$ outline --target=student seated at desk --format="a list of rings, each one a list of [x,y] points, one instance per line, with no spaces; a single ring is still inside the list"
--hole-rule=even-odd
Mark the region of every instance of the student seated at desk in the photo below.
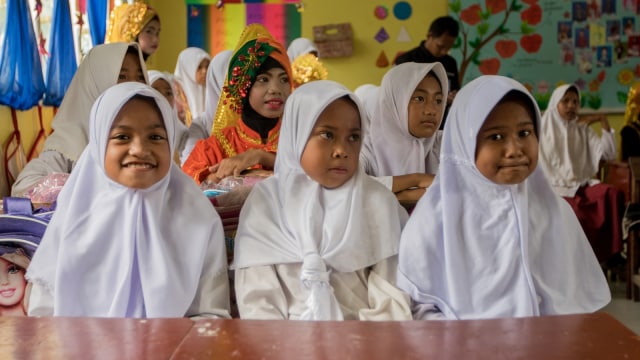
[[[543,172],[537,164],[540,114],[535,101],[523,85],[509,78],[498,76],[482,76],[469,83],[457,94],[444,130],[440,169],[431,187],[418,203],[401,236],[397,285],[411,295],[415,319],[474,319],[534,316],[593,312],[605,306],[610,300],[608,284],[576,217],[566,202],[555,194]]]
[[[98,96],[109,87],[118,83],[133,81],[147,83],[147,77],[146,70],[139,45],[135,43],[118,43],[98,45],[92,48],[79,65],[66,92],[62,102],[52,122],[53,133],[46,138],[43,149],[37,158],[32,159],[19,174],[11,190],[12,196],[21,197],[28,197],[28,192],[48,180],[48,176],[57,173],[70,174],[81,152],[87,147],[89,127],[89,113],[93,104]]]
[[[274,176],[255,185],[241,212],[235,243],[235,288],[240,317],[246,319],[354,320],[411,320],[408,296],[394,286],[399,235],[407,215],[389,190],[366,174],[358,163],[362,139],[364,110],[353,93],[334,81],[318,80],[300,86],[288,100],[285,109]]]
[[[363,159],[368,174],[385,179],[391,178],[391,184],[386,184],[396,195],[399,200],[417,201],[425,192],[431,183],[439,165],[439,155],[442,133],[439,129],[445,110],[448,86],[446,73],[441,63],[416,63],[410,62],[398,65],[387,72],[383,78],[378,94],[377,105],[371,120],[371,127],[370,148],[372,159]]]
[[[91,111],[90,140],[58,198],[57,208],[27,272],[27,278],[33,285],[27,314],[41,316],[128,317],[143,318],[198,316],[229,317],[229,291],[226,256],[222,224],[215,210],[191,179],[182,172],[172,159],[175,142],[175,122],[171,107],[162,95],[147,85],[135,83],[124,83],[110,88],[97,99]]]
[[[622,250],[621,226],[624,203],[624,193],[613,186],[601,183],[596,177],[602,161],[616,160],[617,153],[614,132],[605,115],[593,115],[579,116],[580,104],[580,93],[575,85],[568,84],[557,87],[553,92],[547,109],[541,119],[540,138],[540,163],[556,193],[567,200],[576,214],[594,250],[599,261],[603,263]],[[603,129],[601,137],[589,126],[598,121]]]
[[[257,24],[250,24],[245,28],[238,45],[229,62],[228,72],[213,123],[212,135],[204,140],[199,140],[182,166],[183,170],[199,184],[205,180],[218,183],[224,177],[240,174],[249,168],[271,173],[274,165],[284,104],[292,89],[290,63],[284,47],[274,39],[264,26]]]

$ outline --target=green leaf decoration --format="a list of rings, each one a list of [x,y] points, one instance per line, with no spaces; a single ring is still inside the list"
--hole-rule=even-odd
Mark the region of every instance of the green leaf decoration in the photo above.
[[[590,93],[588,94],[587,95],[587,103],[589,107],[595,110],[599,109],[600,108],[602,104],[602,100],[599,94],[597,93]]]
[[[471,59],[471,62],[477,65],[481,64],[480,63],[479,56],[480,58],[480,52],[478,51],[479,52],[475,52]]]
[[[525,21],[524,20],[521,24],[520,31],[521,29],[522,34],[527,35],[532,33],[535,32],[535,28],[529,26],[527,22]]]
[[[461,2],[460,0],[456,0],[449,3],[449,8],[453,13],[457,14],[460,12],[461,8]]]
[[[615,94],[617,95],[617,99],[620,104],[626,104],[628,97],[628,93],[619,91]]]
[[[514,12],[517,12],[521,10],[523,6],[519,4],[516,0],[512,0],[510,7],[510,10]]]
[[[480,15],[481,19],[486,21],[487,20],[491,17],[492,13],[491,15],[490,9],[486,9],[488,10],[482,11],[481,10]]]
[[[483,36],[487,33],[490,27],[490,24],[486,22],[482,22],[484,23],[479,24],[477,28],[478,35],[482,37]]]
[[[475,38],[475,39],[469,41],[469,46],[474,49],[478,47],[480,43],[480,39],[479,38]]]
[[[503,25],[500,25],[499,29],[498,30],[499,34],[505,34],[511,31]]]
[[[460,36],[458,37],[457,37],[453,45],[453,48],[460,48],[462,44],[462,40]]]

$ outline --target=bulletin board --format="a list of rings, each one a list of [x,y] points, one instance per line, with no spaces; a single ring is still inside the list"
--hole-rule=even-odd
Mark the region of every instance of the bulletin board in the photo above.
[[[261,23],[267,28],[274,38],[286,47],[292,40],[301,36],[301,14],[299,10],[299,1],[275,0],[227,0],[223,1],[201,0],[187,0],[187,45],[199,47],[214,55],[223,50],[233,50],[236,46],[239,38],[246,25],[254,23]]]
[[[458,62],[463,84],[483,74],[498,74],[511,77],[525,84],[537,100],[542,109],[546,108],[553,89],[562,83],[574,83],[581,89],[583,108],[607,112],[623,112],[629,87],[640,79],[640,0],[586,0],[582,1],[534,0],[449,0],[449,14],[460,21],[461,28],[460,35],[451,54]]]

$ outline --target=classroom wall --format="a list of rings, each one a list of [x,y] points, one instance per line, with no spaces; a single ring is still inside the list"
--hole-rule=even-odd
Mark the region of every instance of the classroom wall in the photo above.
[[[412,6],[412,16],[405,20],[398,20],[393,14],[393,6],[397,1],[382,0],[375,2],[364,0],[305,0],[302,14],[303,36],[313,38],[312,26],[336,23],[351,22],[354,35],[354,52],[351,57],[327,59],[322,60],[329,72],[329,78],[343,83],[352,90],[362,83],[379,83],[383,75],[389,67],[381,68],[374,66],[381,51],[385,51],[390,63],[398,51],[403,51],[415,47],[425,36],[431,20],[447,13],[447,0],[414,0],[409,2]],[[187,36],[186,32],[187,6],[183,0],[149,0],[150,5],[157,9],[161,17],[161,45],[157,53],[150,57],[147,63],[148,68],[173,72],[178,53],[186,47]],[[24,148],[27,153],[33,144],[39,127],[37,111],[18,112],[19,124]],[[10,109],[0,105],[0,142],[4,143],[13,130]],[[623,124],[622,114],[608,114],[612,128],[619,130]],[[385,6],[389,11],[388,17],[381,21],[374,16],[374,8],[380,5]],[[390,36],[388,40],[382,44],[373,39],[382,26]],[[50,123],[53,116],[53,109],[45,107],[43,114],[46,129],[50,129]],[[398,42],[397,38],[401,27],[405,27],[410,38],[410,42]]]

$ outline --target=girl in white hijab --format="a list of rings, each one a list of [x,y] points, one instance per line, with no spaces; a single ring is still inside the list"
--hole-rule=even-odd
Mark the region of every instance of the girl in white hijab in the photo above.
[[[47,176],[53,173],[70,173],[76,161],[88,143],[89,133],[89,113],[93,104],[98,96],[105,90],[114,84],[129,81],[147,83],[147,74],[141,51],[137,43],[111,43],[93,47],[80,64],[66,92],[63,100],[52,122],[53,133],[46,138],[41,154],[29,162],[21,172],[12,188],[12,196],[24,196],[27,191],[35,186]]]
[[[190,178],[171,160],[175,139],[175,124],[170,106],[161,94],[145,84],[125,83],[109,88],[96,102],[91,111],[90,142],[59,196],[57,209],[27,272],[27,279],[33,283],[29,306],[29,315],[155,318],[159,317],[214,316],[229,317],[229,300],[226,255],[221,221],[214,209]]]
[[[149,84],[155,89],[162,94],[171,106],[175,122],[176,132],[176,145],[174,158],[178,165],[180,165],[179,155],[184,148],[187,138],[188,127],[179,119],[175,104],[175,94],[174,79],[172,75],[166,72],[154,70],[148,70]]]
[[[600,262],[605,263],[614,255],[622,251],[622,216],[624,209],[624,193],[612,185],[600,183],[596,177],[601,161],[616,160],[617,152],[614,131],[610,126],[605,115],[578,116],[580,105],[580,94],[576,85],[562,85],[555,89],[551,97],[549,105],[542,118],[540,142],[540,162],[555,192],[567,200],[576,214]],[[593,122],[600,122],[602,129],[602,136],[598,136],[590,126]]]
[[[616,160],[617,153],[614,132],[604,115],[584,117],[579,120],[578,113],[580,106],[580,93],[576,85],[566,84],[558,87],[553,92],[547,109],[542,117],[540,141],[540,156],[541,164],[557,194],[564,197],[573,197],[580,186],[597,183],[593,176],[598,172],[600,160]],[[598,136],[589,124],[600,121],[602,126],[602,136]]]
[[[263,319],[340,320],[346,319],[393,320],[411,319],[407,295],[394,287],[399,234],[407,216],[390,191],[364,173],[358,162],[364,123],[364,110],[354,94],[338,83],[325,80],[319,80],[300,86],[286,102],[275,167],[275,175],[255,185],[242,209],[236,238],[234,264],[236,297],[241,318]]]
[[[192,120],[204,113],[205,109],[205,96],[206,74],[210,63],[211,57],[205,50],[195,47],[189,47],[180,52],[174,72],[174,76],[179,80],[188,104],[187,119],[186,124],[190,125]]]
[[[201,139],[205,139],[210,136],[213,126],[213,121],[226,76],[227,71],[229,67],[229,61],[233,53],[233,50],[223,50],[214,56],[211,61],[207,70],[205,98],[205,112],[193,120],[189,128],[188,135],[181,156],[182,164],[188,158],[196,142]]]
[[[442,133],[439,129],[445,111],[448,82],[444,68],[441,63],[405,63],[392,68],[383,77],[378,96],[377,108],[371,120],[371,145],[374,158],[365,162],[371,165],[367,173],[377,177],[393,177],[391,188],[400,200],[418,200],[430,185],[439,163],[438,157]]]
[[[403,232],[400,244],[398,275],[398,286],[409,293],[413,301],[414,317],[418,319],[473,319],[535,316],[594,312],[610,302],[610,292],[604,275],[574,214],[566,202],[555,194],[543,172],[537,164],[538,150],[537,134],[540,123],[540,115],[535,101],[520,83],[502,76],[481,76],[463,87],[456,97],[445,125],[441,156],[440,169],[429,191],[421,198]]]

